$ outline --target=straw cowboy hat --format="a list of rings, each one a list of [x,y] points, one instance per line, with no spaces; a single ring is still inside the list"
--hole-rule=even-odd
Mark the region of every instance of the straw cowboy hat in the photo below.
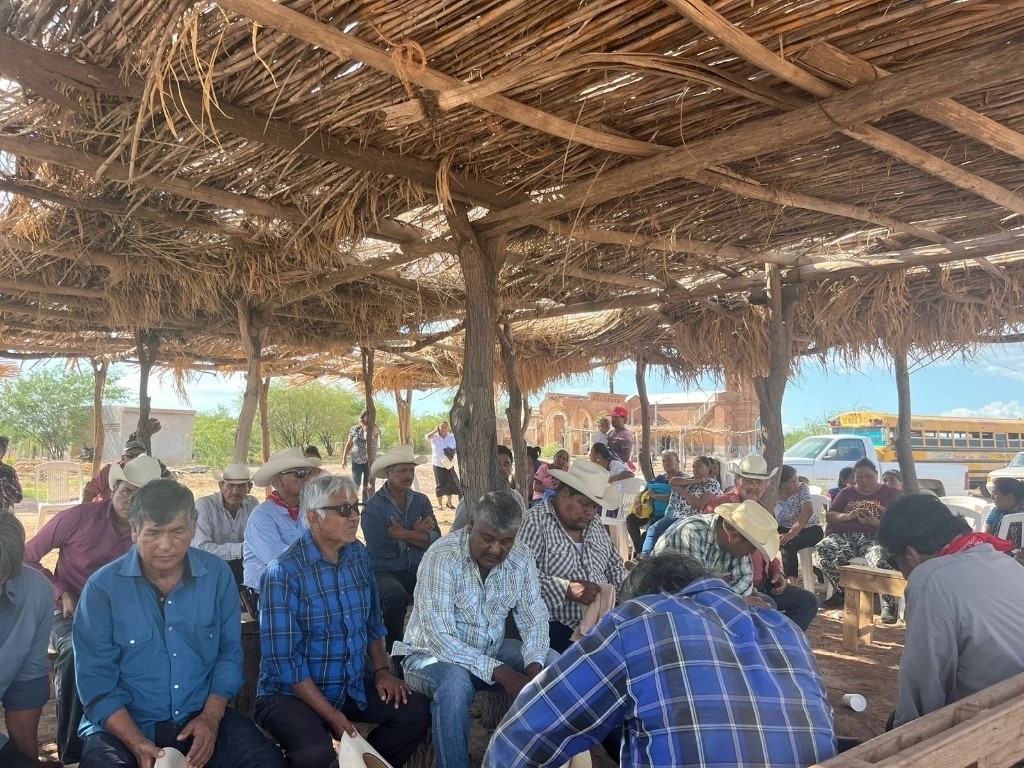
[[[382,479],[386,477],[386,470],[393,466],[404,464],[421,465],[427,461],[427,457],[415,455],[411,445],[403,444],[383,453],[376,457],[371,466],[371,476],[375,479]]]
[[[150,456],[143,454],[127,462],[123,468],[116,463],[112,463],[109,475],[109,485],[113,489],[117,482],[123,481],[137,488],[141,487],[151,481],[161,478],[163,470],[158,460]]]
[[[548,474],[581,493],[606,510],[617,509],[620,505],[620,496],[617,490],[608,483],[609,472],[597,464],[588,460],[581,459],[574,462],[568,471],[549,469]]]
[[[777,531],[778,524],[774,515],[755,501],[747,500],[740,503],[724,503],[715,508],[715,514],[727,522],[762,553],[767,560],[772,561],[779,555],[779,535]]]
[[[751,479],[758,479],[767,481],[776,475],[779,470],[778,466],[769,473],[767,463],[763,457],[752,454],[742,458],[739,462],[733,462],[730,466],[733,473],[740,476]]]
[[[305,457],[301,448],[285,448],[271,455],[267,462],[250,478],[256,486],[268,486],[274,477],[284,471],[299,469],[317,469],[322,465],[322,461],[318,459]]]
[[[223,482],[234,483],[252,482],[252,476],[249,469],[245,464],[239,463],[233,463],[224,467],[222,472],[215,469],[211,471],[212,476],[219,483]]]

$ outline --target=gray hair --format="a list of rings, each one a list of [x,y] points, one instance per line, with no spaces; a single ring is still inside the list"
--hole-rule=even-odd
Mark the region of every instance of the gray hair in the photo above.
[[[172,479],[157,479],[146,483],[134,492],[130,504],[130,523],[133,530],[139,532],[147,521],[156,525],[166,525],[182,514],[187,513],[189,527],[195,528],[198,515],[193,494],[189,488]]]
[[[621,587],[621,600],[623,601],[646,595],[666,592],[674,594],[680,591],[693,582],[709,574],[704,566],[694,558],[675,552],[664,552],[640,559],[628,574]]]
[[[679,458],[679,455],[677,451],[672,449],[662,451],[661,456],[662,460],[667,457],[674,457],[678,462]]]
[[[518,501],[508,491],[494,491],[486,494],[480,498],[472,515],[472,520],[476,523],[483,523],[499,533],[518,529],[522,521],[522,509]]]
[[[13,513],[5,512],[0,512],[0,584],[18,576],[21,572],[24,554],[25,536],[25,531],[21,522]]]
[[[308,512],[314,510],[323,519],[325,514],[321,507],[328,504],[333,496],[343,493],[359,499],[359,491],[352,479],[346,476],[322,475],[309,480],[302,488],[299,501],[300,517],[304,528],[309,528]]]

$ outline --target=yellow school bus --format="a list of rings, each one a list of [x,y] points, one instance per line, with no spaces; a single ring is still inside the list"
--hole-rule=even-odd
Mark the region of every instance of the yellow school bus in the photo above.
[[[915,463],[940,462],[954,462],[968,465],[970,488],[983,487],[989,471],[1005,466],[1016,454],[1024,449],[1024,419],[990,419],[969,417],[912,416],[910,440]],[[893,445],[898,417],[894,414],[869,412],[847,412],[838,415],[828,423],[832,434],[853,434],[869,437],[875,446],[882,461],[897,461]]]

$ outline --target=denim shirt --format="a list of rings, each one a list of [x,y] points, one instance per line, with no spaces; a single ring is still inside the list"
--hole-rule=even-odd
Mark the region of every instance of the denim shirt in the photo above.
[[[409,545],[390,536],[387,531],[391,519],[397,520],[402,527],[411,530],[419,519],[433,516],[432,506],[427,496],[411,489],[406,492],[406,510],[401,510],[388,490],[386,482],[367,502],[361,523],[362,530],[373,570],[391,572],[417,568],[425,551]],[[436,527],[429,532],[429,546],[441,537]]]
[[[193,548],[188,549],[186,576],[166,597],[163,616],[152,584],[144,575],[135,545],[128,553],[99,570],[87,583],[74,616],[73,635],[78,689],[85,713],[78,733],[83,737],[104,730],[107,718],[124,707],[147,739],[155,738],[155,723],[171,720],[180,725],[204,707],[211,693],[231,699],[243,683],[240,611],[237,587],[228,564],[216,556]]]

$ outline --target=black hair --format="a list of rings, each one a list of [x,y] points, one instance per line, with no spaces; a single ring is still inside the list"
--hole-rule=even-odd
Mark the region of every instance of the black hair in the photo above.
[[[896,469],[889,469],[882,473],[882,477],[883,479],[888,476],[892,476],[897,480],[902,483],[902,475],[900,471]]]
[[[936,496],[926,493],[908,493],[891,502],[882,515],[877,535],[878,540],[891,554],[901,556],[909,545],[922,554],[933,555],[959,535],[972,532],[972,525],[951,511]]]
[[[5,436],[0,436],[0,453],[6,453],[9,446],[10,441],[9,437]]]
[[[529,458],[535,460],[539,460],[541,453],[541,448],[538,446],[527,446],[526,452]]]
[[[322,459],[321,453],[317,447],[313,445],[308,445],[304,450],[303,454],[305,458],[311,457],[315,457],[319,459]]]
[[[25,536],[25,531],[21,522],[13,513],[5,512],[0,512],[0,583],[18,576],[21,572],[24,554]]]
[[[514,459],[512,450],[507,446],[501,444],[497,446],[497,451],[498,455],[506,455],[510,459]]]
[[[597,453],[603,460],[611,461],[615,458],[610,449],[606,444],[599,442],[595,442],[590,448]]]
[[[779,479],[780,484],[785,483],[792,479],[797,474],[797,470],[793,466],[782,464]]]
[[[858,468],[869,468],[877,475],[878,471],[876,466],[874,462],[867,458],[863,458],[854,463],[854,471]]]
[[[839,471],[838,480],[837,485],[841,488],[846,486],[854,472],[854,466],[848,466]]]
[[[1011,495],[1015,497],[1018,503],[1024,500],[1024,483],[1020,479],[1008,477],[1000,477],[993,480],[993,487],[998,490],[1001,495]]]
[[[693,582],[708,575],[708,572],[702,564],[692,557],[675,552],[667,551],[640,559],[628,574],[621,587],[621,600],[627,600],[649,594],[659,594],[663,592],[677,593]]]
[[[166,525],[183,513],[187,513],[190,525],[194,527],[198,516],[192,490],[172,479],[158,479],[146,483],[133,494],[130,504],[130,519],[132,528],[137,532],[142,530],[143,525],[148,521],[157,525]]]

